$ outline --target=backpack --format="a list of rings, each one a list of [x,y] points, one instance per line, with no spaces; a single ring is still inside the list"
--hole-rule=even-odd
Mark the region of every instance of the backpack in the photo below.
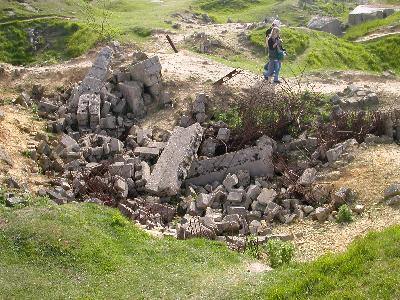
[[[266,33],[266,37],[267,37],[271,34],[272,30],[272,27],[269,27],[271,28],[267,29]]]

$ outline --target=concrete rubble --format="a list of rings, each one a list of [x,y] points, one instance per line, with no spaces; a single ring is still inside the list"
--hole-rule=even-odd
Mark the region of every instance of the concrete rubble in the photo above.
[[[49,124],[49,129],[54,132],[76,133],[82,135],[89,133],[100,133],[119,138],[125,132],[130,129],[138,119],[145,116],[149,106],[169,105],[171,101],[169,95],[164,89],[161,74],[161,65],[157,56],[134,62],[115,71],[111,70],[112,63],[115,50],[109,47],[104,47],[100,51],[84,79],[70,91],[60,95],[60,99],[66,101],[59,105],[43,97],[38,104],[39,115],[53,120]]]
[[[190,167],[200,145],[203,133],[203,128],[197,123],[187,128],[177,127],[172,134],[163,152],[154,168],[146,185],[146,190],[159,196],[172,196],[178,194],[181,187],[182,183],[186,178]]]
[[[309,28],[315,30],[327,32],[332,34],[336,36],[341,36],[344,30],[343,25],[337,18],[330,17],[324,16],[316,16],[310,20],[307,26]]]
[[[188,173],[188,177],[187,182],[192,184],[203,185],[218,181],[222,181],[227,174],[241,170],[247,170],[252,177],[262,176],[267,177],[272,177],[274,170],[272,159],[272,147],[269,145],[262,145],[258,146],[252,147],[212,158],[194,161]]]
[[[155,128],[141,128],[138,124],[138,119],[144,116],[149,105],[164,103],[167,93],[163,88],[160,63],[157,57],[143,59],[112,72],[112,48],[104,48],[99,54],[84,80],[74,88],[61,94],[55,102],[44,97],[38,101],[41,114],[49,119],[49,129],[59,134],[57,139],[39,133],[35,138],[37,142],[30,150],[30,157],[37,162],[42,172],[52,176],[51,186],[39,193],[48,196],[59,204],[80,201],[118,207],[121,213],[147,230],[154,230],[180,238],[202,237],[227,241],[250,234],[257,234],[264,243],[271,237],[271,227],[274,223],[289,224],[307,218],[322,222],[331,218],[338,206],[345,203],[354,206],[355,210],[362,212],[362,207],[356,207],[351,189],[343,188],[338,190],[319,184],[318,179],[323,164],[335,162],[358,144],[354,139],[339,144],[306,162],[297,161],[292,175],[275,161],[281,156],[289,158],[301,152],[313,153],[318,151],[318,139],[304,134],[295,139],[289,136],[278,142],[267,136],[263,136],[253,143],[234,150],[229,149],[234,134],[223,121],[215,122],[208,115],[210,97],[204,93],[198,93],[190,108],[172,131]],[[399,122],[395,121],[387,124],[387,133],[395,136]],[[16,205],[18,201],[10,196],[9,205]]]
[[[358,108],[360,109],[369,107],[375,105],[379,104],[379,99],[376,93],[365,87],[358,86],[354,85],[349,85],[344,91],[334,96],[331,100],[333,105],[339,105],[344,108]]]

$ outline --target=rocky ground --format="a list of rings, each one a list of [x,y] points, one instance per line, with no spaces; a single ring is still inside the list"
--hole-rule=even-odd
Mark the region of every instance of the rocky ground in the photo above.
[[[332,185],[332,192],[345,186],[357,194],[356,204],[363,206],[353,223],[341,226],[327,217],[316,217],[315,209],[322,206],[303,203],[287,202],[265,200],[260,209],[250,206],[267,198],[276,198],[267,193],[283,193],[265,179],[272,174],[251,174],[252,168],[240,176],[228,166],[223,177],[194,186],[186,185],[182,191],[180,185],[170,189],[177,183],[181,184],[189,173],[189,179],[202,176],[191,170],[187,160],[192,161],[199,147],[206,155],[210,148],[204,145],[203,131],[214,130],[214,137],[227,143],[226,126],[196,127],[190,126],[195,120],[203,124],[205,120],[205,106],[210,104],[201,95],[214,95],[215,89],[210,85],[233,69],[187,50],[174,53],[165,42],[160,48],[149,47],[149,56],[157,55],[162,66],[163,90],[153,89],[159,80],[149,83],[147,79],[157,73],[158,69],[145,78],[137,75],[140,93],[148,95],[148,102],[137,103],[126,75],[126,65],[143,61],[131,47],[122,48],[116,64],[112,66],[117,79],[109,81],[109,88],[101,100],[94,120],[89,105],[88,113],[79,118],[80,95],[79,89],[63,91],[62,98],[38,99],[48,104],[39,106],[39,114],[49,119],[51,131],[69,133],[61,142],[45,133],[46,122],[32,117],[31,111],[23,106],[30,103],[8,104],[0,108],[2,113],[0,133],[1,146],[1,179],[13,179],[30,190],[48,194],[62,204],[76,198],[99,202],[111,201],[103,198],[104,190],[95,197],[94,192],[77,192],[80,184],[87,185],[87,171],[101,175],[97,184],[112,185],[115,198],[120,202],[120,209],[128,216],[139,221],[147,229],[161,228],[160,224],[173,223],[176,207],[163,203],[179,194],[185,198],[183,210],[191,215],[183,217],[188,223],[182,223],[181,232],[189,234],[187,224],[197,226],[201,235],[220,236],[230,230],[237,231],[257,231],[261,224],[262,216],[254,213],[245,226],[241,223],[244,205],[248,205],[245,214],[265,210],[269,202],[284,212],[281,219],[270,224],[265,234],[293,240],[297,247],[297,260],[310,260],[330,251],[342,251],[354,239],[373,229],[380,229],[399,222],[398,211],[380,202],[383,198],[383,190],[399,179],[397,159],[400,150],[396,144],[381,145],[381,140],[349,150],[340,151],[337,158],[318,168],[318,175],[308,183],[307,176],[300,185],[321,184]],[[98,76],[104,76],[91,67],[98,51],[93,51],[86,56],[60,65],[28,68],[5,66],[1,74],[2,101],[7,103],[23,90],[30,91],[35,84],[45,86],[49,95],[84,78],[89,70]],[[363,86],[379,96],[378,107],[387,111],[397,108],[399,95],[399,79],[389,74],[380,76],[353,72],[331,72],[310,75],[301,80],[311,82],[317,92],[338,94],[351,84]],[[225,42],[232,46],[239,45],[239,38],[248,25],[229,24],[225,25],[189,25],[185,32],[201,30],[209,34],[226,36]],[[221,88],[234,93],[261,84],[261,75],[244,71]],[[94,135],[76,134],[76,128],[82,129],[88,126],[99,135],[111,136],[106,142]],[[147,111],[146,115],[124,115],[119,119],[126,106],[134,111]],[[24,153],[29,150],[34,151],[38,164],[47,175],[42,175],[36,164]],[[176,158],[175,169],[165,173],[163,162],[168,163]],[[209,200],[218,195],[226,198],[230,205],[222,205],[225,200],[219,199],[213,208]],[[72,162],[83,155],[85,161],[83,169],[73,166]],[[274,142],[263,140],[260,147],[274,148]],[[161,188],[162,180],[172,174],[170,185]],[[75,94],[78,114],[69,105]],[[165,146],[170,139],[182,147],[172,148]],[[103,114],[104,102],[109,102],[112,111]],[[67,170],[80,172],[80,177],[69,177]],[[186,131],[172,130],[180,121]],[[178,42],[183,41],[187,36],[181,34],[173,37]],[[168,226],[167,234],[176,234],[175,227]],[[115,109],[122,101],[126,101],[120,113]],[[134,125],[126,136],[122,128]],[[271,156],[264,162],[273,169]],[[279,91],[280,87],[271,86],[271,91]],[[105,158],[110,152],[113,157],[107,162]],[[288,79],[288,84],[294,84],[296,79]],[[145,128],[159,128],[150,133]],[[347,161],[348,151],[354,159]],[[179,118],[189,111],[187,119]],[[104,175],[104,166],[111,175]],[[163,176],[154,176],[154,169]],[[203,218],[200,223],[194,217],[198,216]],[[277,213],[270,218],[281,218]],[[114,95],[120,95],[113,104]],[[93,130],[99,124],[102,130]],[[210,162],[216,153],[210,153]],[[119,137],[124,143],[112,139]],[[245,158],[239,165],[248,163]],[[314,171],[307,168],[304,174]],[[133,202],[123,202],[132,197]],[[94,190],[93,181],[89,186]],[[102,151],[99,156],[94,151]],[[72,118],[69,123],[64,119]],[[193,201],[186,201],[191,196]],[[231,205],[236,201],[239,205]]]

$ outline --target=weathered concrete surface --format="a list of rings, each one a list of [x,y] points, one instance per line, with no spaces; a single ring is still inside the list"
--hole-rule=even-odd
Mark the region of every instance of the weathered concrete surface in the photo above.
[[[96,94],[84,94],[79,97],[79,99],[77,111],[77,115],[78,125],[85,128],[89,127],[92,129],[96,129],[100,122],[100,95]]]
[[[161,82],[161,71],[162,67],[157,55],[146,60],[140,62],[134,65],[130,68],[130,72],[133,79],[137,81],[143,82],[146,87],[150,87]]]
[[[162,102],[163,89],[162,84],[161,73],[162,67],[158,56],[155,56],[140,62],[130,67],[130,73],[133,80],[137,81],[142,82],[147,89],[149,94],[158,102]]]
[[[385,7],[381,7],[366,5],[358,5],[349,15],[349,20],[348,20],[350,25],[357,25],[364,22],[376,19],[382,19],[387,17],[394,13],[397,9]]]
[[[272,159],[273,150],[271,145],[263,145],[243,149],[236,152],[229,153],[216,157],[193,162],[188,174],[187,182],[197,185],[205,185],[217,181],[222,182],[228,173],[233,173],[240,170],[248,170],[251,176],[255,177],[260,176],[272,177],[274,170]]]
[[[321,31],[327,32],[332,34],[338,36],[342,35],[342,23],[336,18],[329,17],[323,16],[317,16],[310,20],[310,21],[307,26],[308,28],[316,30]]]
[[[177,194],[180,190],[182,182],[186,179],[189,169],[201,143],[202,137],[204,129],[197,123],[187,128],[176,127],[169,140],[146,184],[146,190],[151,193],[161,196],[172,196]]]
[[[109,74],[109,67],[111,63],[113,55],[113,50],[109,47],[103,47],[100,51],[87,75],[85,77],[80,85],[74,89],[71,96],[69,100],[69,108],[77,108],[78,106],[80,96],[84,94],[92,93],[96,94],[99,93],[103,85]]]
[[[128,81],[130,82],[119,83],[119,88],[123,95],[131,110],[131,112],[137,116],[143,116],[145,112],[145,110],[144,101],[142,96],[143,86],[141,86],[139,82],[133,81]]]

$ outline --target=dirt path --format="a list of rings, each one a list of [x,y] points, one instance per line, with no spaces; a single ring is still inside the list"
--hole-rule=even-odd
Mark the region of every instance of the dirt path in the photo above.
[[[383,34],[379,33],[373,34],[357,39],[355,42],[359,43],[364,42],[376,40],[381,38],[394,35],[399,35],[400,33],[400,29],[399,31],[384,33]]]
[[[373,31],[373,32],[365,36],[358,38],[355,42],[359,43],[376,40],[380,38],[389,36],[396,35],[400,34],[400,24],[396,24],[398,25],[394,25]]]
[[[64,20],[69,20],[73,19],[72,17],[62,16],[36,16],[38,17],[33,17],[25,19],[20,19],[9,21],[4,22],[0,22],[0,25],[5,25],[12,24],[16,22],[29,22],[39,20],[57,19]]]
[[[364,235],[373,230],[381,230],[391,225],[400,224],[400,210],[389,207],[381,203],[383,195],[383,190],[392,183],[400,181],[400,162],[397,157],[400,157],[400,146],[394,144],[392,145],[383,145],[371,146],[357,153],[354,161],[340,171],[341,175],[339,179],[333,182],[336,188],[347,186],[357,193],[357,203],[365,205],[366,209],[362,216],[356,216],[355,221],[347,225],[341,225],[331,222],[327,222],[320,224],[313,221],[306,221],[296,224],[288,226],[280,226],[275,229],[274,233],[294,234],[295,238],[294,241],[297,250],[296,259],[300,261],[307,261],[312,260],[328,252],[343,252],[353,240]]]

